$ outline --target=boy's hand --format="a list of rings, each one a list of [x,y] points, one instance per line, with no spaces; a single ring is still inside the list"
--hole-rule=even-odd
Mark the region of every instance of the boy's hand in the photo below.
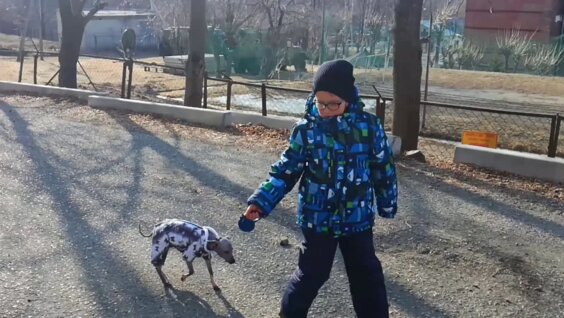
[[[262,213],[261,209],[257,206],[253,204],[250,204],[244,214],[245,218],[251,221],[257,221],[262,217]]]

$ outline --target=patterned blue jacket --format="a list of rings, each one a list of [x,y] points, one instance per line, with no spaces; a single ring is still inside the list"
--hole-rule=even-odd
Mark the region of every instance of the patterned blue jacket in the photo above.
[[[248,203],[258,205],[266,218],[300,179],[298,199],[298,224],[305,229],[309,228],[321,233],[330,233],[337,237],[370,229],[374,226],[375,211],[383,218],[393,218],[397,210],[397,183],[393,155],[382,126],[378,117],[363,111],[364,104],[359,98],[356,104],[351,104],[342,116],[326,119],[319,118],[313,95],[306,102],[306,115],[292,131],[288,149],[283,152],[280,160],[273,165],[268,179],[248,198]],[[376,209],[374,202],[376,196]]]

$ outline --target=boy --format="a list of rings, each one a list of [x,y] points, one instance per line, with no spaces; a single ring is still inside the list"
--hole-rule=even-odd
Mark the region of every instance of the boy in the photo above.
[[[300,179],[298,199],[298,221],[304,236],[304,247],[299,256],[298,266],[287,288],[282,300],[280,316],[288,318],[306,318],[309,309],[319,290],[329,278],[337,246],[343,254],[355,311],[359,318],[388,317],[388,303],[381,264],[375,254],[372,229],[376,211],[383,218],[393,218],[397,210],[397,189],[395,168],[391,150],[381,123],[377,117],[363,111],[363,104],[354,85],[353,67],[348,61],[338,60],[325,63],[319,68],[314,78],[313,95],[308,99],[305,117],[293,130],[288,148],[277,163],[272,166],[270,176],[248,200],[249,206],[244,215],[249,220],[255,221],[267,216]],[[376,195],[377,209],[373,206]]]

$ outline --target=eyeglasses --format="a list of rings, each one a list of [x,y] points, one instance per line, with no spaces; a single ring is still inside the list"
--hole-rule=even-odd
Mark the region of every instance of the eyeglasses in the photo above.
[[[339,107],[345,102],[331,103],[322,103],[318,101],[316,101],[316,105],[318,108],[319,109],[327,109],[333,111],[339,109]]]

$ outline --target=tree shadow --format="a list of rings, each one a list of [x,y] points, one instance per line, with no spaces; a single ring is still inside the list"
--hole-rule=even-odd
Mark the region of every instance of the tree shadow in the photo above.
[[[507,218],[537,229],[541,232],[547,233],[564,240],[564,227],[560,224],[539,217],[520,209],[514,207],[508,204],[491,198],[487,196],[471,192],[459,186],[443,182],[436,178],[432,178],[428,176],[420,176],[425,180],[423,184],[437,181],[443,186],[435,188],[439,191],[445,194],[454,196],[461,200],[470,204],[476,205],[482,208],[494,211],[499,214]],[[492,193],[492,188],[497,191],[495,187],[482,181],[475,180],[474,184],[487,191]],[[546,198],[541,197],[537,197],[538,201],[549,203]],[[563,204],[556,202],[552,203],[564,208]],[[522,193],[518,193],[517,197],[522,200]],[[535,194],[527,193],[529,196]],[[517,195],[513,194],[514,198]],[[408,169],[414,169],[406,167]]]
[[[486,189],[514,197],[518,197],[523,200],[534,201],[541,201],[556,207],[564,205],[564,203],[558,199],[548,198],[532,191],[528,191],[520,189],[513,189],[497,183],[489,182],[475,178],[469,177],[462,173],[455,171],[446,170],[438,167],[429,166],[421,167],[419,163],[413,162],[409,162],[401,166],[412,171],[417,171],[421,169],[425,169],[442,178],[451,178],[460,182],[482,189]],[[526,178],[516,176],[501,172],[492,172],[492,173],[504,176],[508,175],[508,178],[512,178],[526,182],[530,181]],[[460,165],[467,166],[482,171],[488,172],[488,170],[470,165]],[[558,184],[547,182],[546,183],[555,186],[564,186],[564,184]]]
[[[443,254],[443,261],[457,261],[457,248],[461,247],[465,249],[470,246],[472,252],[480,255],[488,259],[498,268],[498,272],[487,274],[495,277],[500,271],[518,278],[520,285],[510,285],[532,302],[552,306],[554,302],[541,297],[539,290],[549,289],[560,298],[564,297],[564,291],[555,286],[552,270],[547,265],[543,266],[538,259],[522,256],[527,254],[517,243],[525,239],[520,234],[494,229],[486,228],[474,219],[463,214],[453,214],[449,216],[432,210],[424,212],[431,215],[434,229],[439,228],[446,232],[446,237],[429,232],[426,224],[420,223],[414,224],[412,230],[402,233],[394,239],[403,243],[412,232],[418,237],[417,241],[437,249],[439,256]],[[539,232],[552,235],[560,239],[564,237],[563,228],[560,224],[537,217],[503,202],[495,200],[487,196],[474,193],[453,184],[444,182],[435,177],[424,175],[418,175],[408,181],[412,183],[410,194],[424,207],[429,200],[429,196],[421,195],[428,185],[433,185],[433,191],[441,193],[446,197],[450,196],[464,202],[470,206],[478,206],[484,211],[498,214],[491,217],[507,218],[534,228]],[[459,244],[450,241],[450,237],[459,237],[466,241]],[[442,253],[441,248],[452,249],[454,253]],[[549,248],[555,252],[559,249],[553,245]],[[501,241],[510,242],[505,245],[499,245]],[[509,237],[502,237],[503,233]]]
[[[31,185],[38,193],[45,192],[52,198],[53,203],[52,210],[58,214],[62,230],[66,236],[74,259],[82,269],[82,279],[84,284],[92,293],[99,305],[99,314],[106,317],[126,314],[138,317],[153,317],[159,314],[158,309],[161,305],[161,301],[155,297],[155,292],[147,288],[139,277],[134,274],[135,270],[108,245],[105,241],[104,235],[86,220],[80,205],[73,199],[71,193],[72,181],[67,180],[62,176],[61,171],[65,167],[59,167],[50,162],[51,157],[49,151],[43,149],[29,128],[28,122],[10,105],[0,101],[0,110],[12,121],[17,141],[21,146],[32,167],[32,173],[37,176],[37,182]],[[182,298],[187,302],[198,301],[197,297],[190,293],[183,293]],[[187,309],[173,306],[172,310],[178,316],[186,316]],[[200,311],[204,317],[213,317],[213,312],[208,306]]]
[[[195,177],[207,187],[217,189],[223,191],[228,195],[237,200],[245,202],[248,195],[254,190],[233,182],[221,174],[184,155],[179,150],[132,121],[129,118],[122,116],[117,117],[116,112],[109,112],[110,115],[115,118],[118,123],[132,135],[134,144],[139,144],[143,146],[132,146],[135,147],[149,147],[161,155],[170,165]],[[434,317],[448,317],[448,315],[437,308],[430,304],[424,299],[415,295],[409,291],[402,285],[392,281],[387,282],[391,295],[397,296],[397,304],[404,310],[412,315],[417,316],[423,313],[428,313]],[[301,231],[295,225],[295,216],[291,218],[288,216],[296,214],[292,209],[286,208],[278,207],[276,212],[269,216],[269,220],[283,227],[297,235],[301,235]],[[134,133],[141,133],[148,137],[142,138]],[[420,216],[425,218],[428,216],[422,215]]]
[[[165,288],[166,296],[166,300],[169,308],[177,315],[181,317],[195,317],[238,318],[244,318],[244,316],[232,306],[228,300],[219,292],[215,293],[227,310],[228,316],[216,314],[208,303],[190,291],[182,290],[173,287],[173,288]]]
[[[115,112],[108,112],[132,137],[132,149],[140,149],[147,148],[151,149],[160,155],[168,165],[178,170],[183,171],[195,178],[206,187],[220,191],[224,194],[240,202],[246,202],[247,197],[255,190],[234,182],[198,161],[191,158],[182,153],[177,147],[171,145],[144,128],[134,122],[126,116],[122,116]],[[296,231],[290,227],[289,229]],[[288,227],[288,225],[283,226]]]

